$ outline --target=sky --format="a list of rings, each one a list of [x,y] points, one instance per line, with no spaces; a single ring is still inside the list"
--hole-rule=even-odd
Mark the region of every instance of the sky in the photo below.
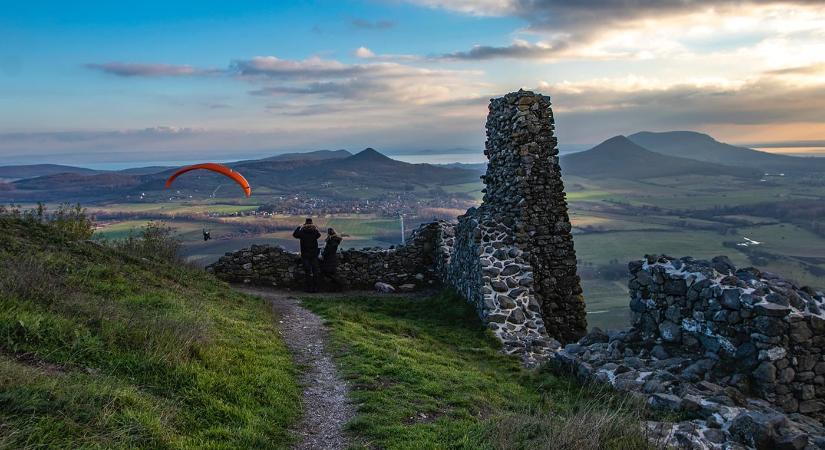
[[[431,149],[435,154],[483,148],[488,99],[522,88],[551,96],[561,148],[595,144],[614,135],[640,131],[691,130],[709,133],[720,140],[753,145],[771,151],[802,153],[825,146],[825,1],[589,0],[526,0],[210,1],[4,1],[0,24],[0,163],[136,164],[150,162],[240,159],[291,151],[376,148],[392,154]]]

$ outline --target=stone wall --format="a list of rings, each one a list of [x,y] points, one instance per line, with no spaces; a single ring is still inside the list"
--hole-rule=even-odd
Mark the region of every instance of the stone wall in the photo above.
[[[650,256],[646,260],[630,264],[630,288],[634,327],[645,339],[660,340],[666,347],[679,347],[686,351],[714,357],[707,370],[716,380],[748,391],[780,407],[785,411],[825,416],[825,295],[808,288],[800,288],[776,275],[751,268],[737,270],[726,257],[718,257],[710,261],[699,261],[688,258],[677,259]]]
[[[527,365],[535,365],[547,358],[549,349],[577,339],[586,331],[585,309],[579,278],[576,273],[576,259],[558,159],[557,141],[554,135],[554,121],[549,97],[521,90],[490,101],[485,152],[489,162],[483,180],[485,184],[483,203],[458,218],[458,223],[435,222],[418,229],[409,245],[395,249],[349,250],[340,253],[339,274],[352,287],[370,288],[378,281],[412,289],[440,281],[452,287],[474,305],[483,321],[502,341],[506,352],[521,355]],[[254,246],[227,255],[207,268],[223,280],[285,287],[301,287],[303,273],[297,255],[277,247]]]
[[[593,330],[583,338],[554,352],[549,361],[561,370],[570,371],[580,379],[604,383],[645,400],[653,407],[678,412],[679,422],[646,422],[651,439],[659,445],[696,449],[825,449],[823,390],[825,386],[823,350],[825,343],[823,311],[825,296],[808,288],[800,288],[776,275],[750,268],[737,270],[726,257],[717,257],[709,261],[649,255],[645,260],[630,263],[630,307],[633,314],[632,327],[624,330]]]
[[[549,97],[526,91],[521,91],[491,100],[486,126],[487,134],[485,153],[489,161],[486,173],[482,178],[485,184],[483,202],[472,219],[480,227],[476,235],[483,243],[482,259],[486,315],[492,320],[499,320],[505,314],[507,329],[512,324],[545,328],[548,335],[564,342],[578,339],[586,330],[585,308],[579,278],[576,273],[576,260],[558,158],[557,140],[554,136],[554,120]],[[543,324],[536,320],[523,320],[537,314],[541,316]]]
[[[376,282],[383,282],[404,290],[413,290],[432,285],[440,281],[440,275],[436,270],[436,257],[437,243],[440,239],[442,225],[438,221],[422,226],[413,232],[407,245],[388,249],[350,249],[339,252],[338,265],[338,276],[349,288],[372,289]],[[254,245],[241,251],[227,253],[216,262],[206,267],[207,271],[228,282],[244,283],[285,288],[303,288],[304,273],[298,254],[287,251],[278,246]]]

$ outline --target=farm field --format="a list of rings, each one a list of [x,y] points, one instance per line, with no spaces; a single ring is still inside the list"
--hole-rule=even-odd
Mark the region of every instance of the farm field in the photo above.
[[[662,179],[632,180],[565,178],[568,194],[569,210],[591,326],[616,327],[627,323],[626,265],[628,261],[653,253],[700,258],[727,255],[738,266],[752,266],[779,273],[803,285],[825,288],[825,237],[813,231],[815,223],[771,216],[763,205],[794,199],[825,199],[825,186],[775,176],[764,182],[744,182],[732,178],[691,176]],[[305,217],[290,215],[251,215],[258,205],[254,200],[218,198],[187,202],[127,203],[88,206],[90,211],[110,217],[125,217],[100,221],[97,238],[118,239],[151,220],[162,220],[178,230],[186,258],[198,265],[209,264],[225,253],[255,244],[279,245],[291,250],[298,250],[291,232]],[[401,244],[400,219],[369,214],[330,214],[313,218],[320,228],[332,227],[345,236],[342,248],[384,247]],[[435,216],[453,217],[463,213],[462,209],[439,208],[431,209],[422,208],[420,217],[406,217],[406,233]],[[480,202],[482,183],[474,182],[441,187],[445,192],[466,194]],[[211,230],[212,240],[204,242],[200,233],[203,228]],[[416,189],[415,195],[430,195]],[[369,197],[367,190],[356,195]]]

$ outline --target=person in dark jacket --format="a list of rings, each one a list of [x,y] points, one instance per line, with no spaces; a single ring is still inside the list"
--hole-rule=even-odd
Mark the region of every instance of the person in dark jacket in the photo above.
[[[317,292],[317,284],[320,272],[318,257],[319,250],[318,243],[321,234],[313,223],[311,218],[307,218],[304,225],[298,227],[293,233],[293,237],[300,240],[300,251],[302,264],[305,272],[305,276],[306,290],[310,292]]]
[[[327,236],[325,240],[325,245],[322,252],[321,271],[322,275],[332,283],[334,290],[339,291],[343,289],[343,284],[337,276],[337,251],[339,246],[342,241],[342,237],[336,233],[333,228],[328,228],[327,232]]]

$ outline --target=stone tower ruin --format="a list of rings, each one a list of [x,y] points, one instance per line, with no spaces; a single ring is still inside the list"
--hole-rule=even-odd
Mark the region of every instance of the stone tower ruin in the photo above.
[[[486,173],[482,178],[486,186],[482,204],[459,217],[449,251],[446,281],[476,306],[480,316],[504,343],[506,352],[524,354],[525,359],[540,359],[548,336],[563,342],[575,341],[586,332],[585,308],[579,278],[576,272],[576,259],[558,159],[557,141],[554,135],[554,121],[549,97],[524,90],[491,100],[486,126],[487,134],[485,154],[489,160]]]
[[[526,257],[533,269],[533,294],[540,304],[547,333],[563,342],[575,340],[586,332],[585,308],[579,279],[576,269],[576,258],[558,156],[557,140],[554,135],[554,119],[549,97],[526,91],[519,91],[491,101],[486,125],[487,137],[485,153],[489,159],[487,172],[483,179],[486,185],[484,200],[481,209],[493,220],[512,224],[512,235],[518,248],[530,256]]]
[[[481,319],[503,343],[504,352],[521,355],[526,364],[534,365],[546,359],[548,352],[562,343],[573,342],[586,332],[585,311],[559,164],[550,97],[523,90],[491,100],[486,126],[487,138],[485,153],[489,161],[483,180],[486,186],[482,204],[459,217],[457,222],[435,222],[418,229],[408,245],[394,249],[348,250],[341,254],[339,270],[351,286],[370,288],[377,281],[417,288],[441,282],[452,287],[475,307]],[[279,248],[255,246],[223,257],[207,269],[223,279],[284,287],[299,286],[303,273],[296,255]]]

